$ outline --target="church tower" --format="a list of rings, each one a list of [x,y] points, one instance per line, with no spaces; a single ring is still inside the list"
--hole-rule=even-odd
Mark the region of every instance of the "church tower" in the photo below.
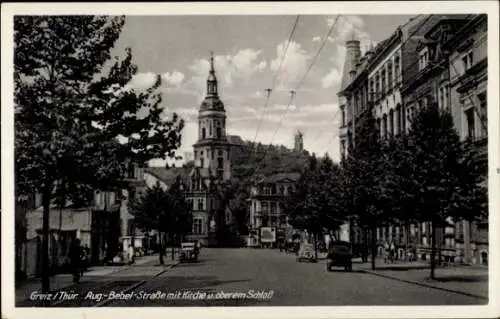
[[[295,135],[294,151],[301,152],[303,151],[303,134],[301,131],[297,131]]]
[[[226,114],[223,102],[220,100],[218,90],[218,83],[215,71],[213,53],[211,53],[209,74],[207,80],[207,91],[206,96],[199,109],[198,122],[198,141],[193,145],[194,151],[194,157],[196,165],[204,171],[222,181],[230,179],[230,149],[226,134]]]

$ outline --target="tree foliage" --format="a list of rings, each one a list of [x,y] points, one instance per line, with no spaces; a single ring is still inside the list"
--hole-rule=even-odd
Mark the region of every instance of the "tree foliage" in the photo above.
[[[111,50],[118,39],[125,21],[125,17],[95,16],[16,16],[14,20],[14,44],[15,116],[16,190],[19,194],[42,193],[44,210],[44,234],[42,266],[43,291],[48,291],[48,217],[55,186],[64,184],[65,193],[88,203],[93,189],[110,189],[122,187],[130,163],[142,165],[150,159],[171,157],[180,144],[183,121],[174,113],[170,119],[162,115],[161,95],[158,90],[161,84],[160,76],[152,87],[139,91],[128,86],[129,82],[138,71],[137,66],[132,63],[132,51],[127,48],[124,58],[111,59]],[[78,196],[83,191],[85,196]]]
[[[163,263],[163,257],[164,247],[163,234],[181,239],[191,231],[192,227],[192,217],[191,208],[185,197],[185,193],[181,186],[180,179],[166,191],[158,183],[151,188],[148,188],[144,194],[129,203],[132,213],[134,214],[136,226],[146,232],[154,230],[157,231],[160,237],[160,263]]]

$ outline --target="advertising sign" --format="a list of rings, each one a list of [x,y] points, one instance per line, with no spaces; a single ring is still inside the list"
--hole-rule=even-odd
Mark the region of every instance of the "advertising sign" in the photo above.
[[[260,239],[261,243],[272,243],[276,241],[276,229],[273,227],[262,227],[261,230]]]

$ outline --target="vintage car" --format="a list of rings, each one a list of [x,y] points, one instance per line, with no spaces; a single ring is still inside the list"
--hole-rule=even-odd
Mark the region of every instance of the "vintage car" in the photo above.
[[[353,256],[352,251],[352,247],[350,243],[342,241],[331,242],[330,244],[327,257],[327,271],[332,271],[332,267],[343,267],[347,271],[352,271],[352,258]]]
[[[302,244],[300,247],[298,254],[297,261],[300,262],[304,261],[317,262],[315,255],[314,245],[310,244]]]
[[[198,255],[198,248],[195,242],[184,242],[182,244],[181,242],[180,256],[179,256],[181,264],[183,262],[190,262],[197,261]]]

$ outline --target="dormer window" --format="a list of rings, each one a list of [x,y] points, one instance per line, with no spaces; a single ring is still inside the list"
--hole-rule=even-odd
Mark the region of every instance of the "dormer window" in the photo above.
[[[428,64],[429,62],[429,53],[427,47],[420,52],[419,59],[419,70],[423,70]]]
[[[471,68],[472,67],[474,62],[473,59],[473,53],[474,52],[470,51],[462,57],[462,61],[463,69],[464,72]]]

